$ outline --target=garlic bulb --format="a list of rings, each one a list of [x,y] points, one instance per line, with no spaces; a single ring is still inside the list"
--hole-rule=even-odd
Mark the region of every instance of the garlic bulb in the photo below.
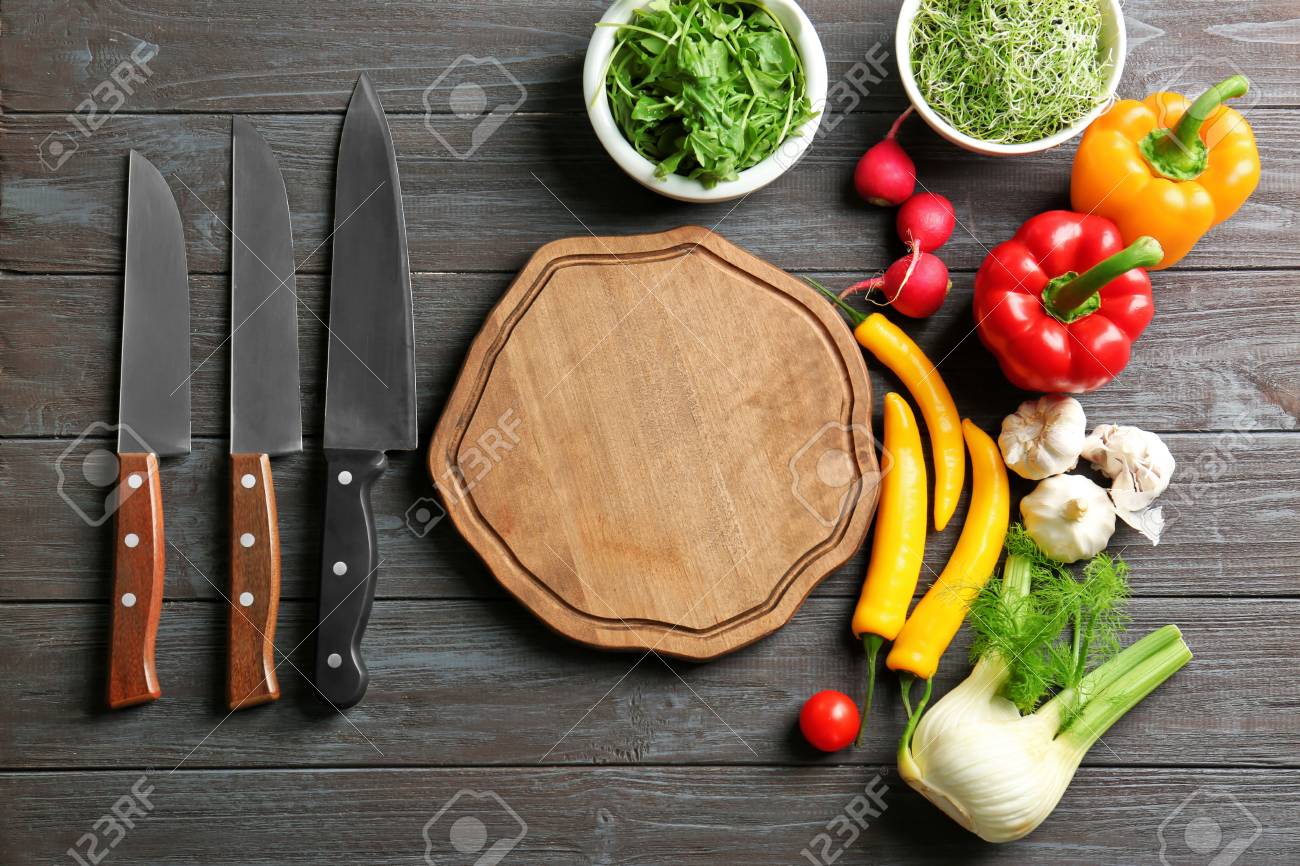
[[[1025,530],[1046,555],[1058,561],[1067,563],[1094,556],[1105,548],[1115,529],[1116,511],[1106,491],[1083,475],[1056,475],[1041,481],[1033,492],[1023,498],[1020,506]]]
[[[1074,469],[1083,448],[1086,432],[1086,421],[1082,405],[1072,397],[1061,395],[1046,395],[1038,399],[1022,403],[1015,412],[1004,419],[998,442],[1004,460],[1008,467],[1022,477],[1032,480],[1038,480]]]
[[[1175,468],[1175,462],[1168,448],[1157,435],[1132,426],[1103,424],[1096,427],[1086,440],[1081,453],[1100,472],[1112,479],[1111,498],[1119,511],[1138,512],[1150,505],[1168,486]]]
[[[1119,517],[1155,544],[1159,543],[1165,525],[1161,506],[1151,504],[1169,485],[1175,466],[1175,461],[1165,444],[1154,434],[1135,427],[1104,424],[1096,427],[1085,442],[1082,456],[1090,461],[1096,469],[1112,479],[1110,496]]]

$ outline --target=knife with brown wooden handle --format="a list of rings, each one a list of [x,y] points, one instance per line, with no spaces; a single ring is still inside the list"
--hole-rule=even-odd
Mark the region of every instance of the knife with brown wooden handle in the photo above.
[[[125,264],[118,446],[119,482],[115,496],[114,566],[109,663],[108,702],[112,709],[153,701],[161,695],[155,664],[155,645],[162,604],[165,569],[165,541],[158,457],[188,454],[190,447],[190,351],[189,300],[184,240],[178,207],[163,176],[147,159],[132,150],[130,158]]]
[[[276,671],[274,641],[280,589],[280,555],[277,514],[270,457],[302,451],[295,283],[291,223],[285,186],[274,153],[249,122],[236,117],[232,131],[231,444],[230,594],[227,701],[232,711],[276,700],[280,694]]]

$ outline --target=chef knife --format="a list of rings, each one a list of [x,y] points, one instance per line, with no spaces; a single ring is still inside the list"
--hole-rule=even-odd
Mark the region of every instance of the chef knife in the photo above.
[[[379,564],[370,490],[387,466],[386,450],[413,450],[417,443],[413,325],[406,236],[395,152],[380,100],[364,73],[357,83],[344,120],[336,172],[324,441],[326,471],[315,682],[323,697],[339,709],[354,705],[363,697],[370,677],[359,646],[371,611]]]
[[[189,300],[184,239],[178,207],[163,176],[145,157],[130,151],[126,237],[118,443],[119,472],[114,533],[114,585],[111,607],[108,700],[110,707],[118,708],[151,701],[161,696],[155,665],[155,643],[162,602],[165,569],[163,513],[158,458],[186,454],[190,451],[190,341]]]
[[[291,225],[285,186],[275,156],[249,121],[235,117],[232,127],[232,223],[230,463],[231,491],[229,629],[227,693],[229,709],[236,710],[276,700],[280,696],[273,655],[280,586],[280,557],[277,514],[270,457],[302,451],[295,283]]]

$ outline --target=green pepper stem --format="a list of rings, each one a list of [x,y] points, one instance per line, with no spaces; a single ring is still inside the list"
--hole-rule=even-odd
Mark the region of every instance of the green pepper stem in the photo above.
[[[884,642],[884,638],[879,635],[867,633],[863,637],[863,644],[866,655],[867,671],[867,685],[862,707],[859,731],[854,745],[860,748],[864,742],[868,724],[868,720],[872,704],[875,685],[878,653]]]
[[[898,750],[898,761],[900,765],[911,762],[911,746],[912,738],[919,723],[923,712],[931,696],[933,683],[931,679],[924,680],[924,690],[918,703],[913,707],[910,700],[911,688],[917,677],[911,674],[903,673],[899,678],[903,704],[908,717],[905,729],[901,738]]]
[[[1233,75],[1208,89],[1198,98],[1193,103],[1180,119],[1173,132],[1174,136],[1181,145],[1180,153],[1190,149],[1199,137],[1201,127],[1208,118],[1226,99],[1242,97],[1248,92],[1249,84],[1248,79],[1241,75]]]
[[[1225,100],[1244,96],[1249,90],[1249,80],[1241,75],[1233,75],[1208,89],[1192,103],[1172,130],[1156,129],[1142,143],[1143,154],[1156,170],[1168,177],[1181,180],[1193,179],[1206,169],[1206,148],[1200,137],[1201,128],[1209,117]]]
[[[1100,289],[1116,278],[1136,267],[1151,267],[1159,263],[1164,257],[1164,251],[1156,239],[1149,236],[1141,236],[1125,249],[1103,260],[1081,274],[1058,277],[1049,286],[1051,297],[1049,311],[1064,321],[1070,321],[1072,315],[1092,299]]]
[[[841,310],[855,327],[861,324],[866,319],[867,315],[853,308],[820,283],[808,277],[803,277],[804,281],[824,295]]]

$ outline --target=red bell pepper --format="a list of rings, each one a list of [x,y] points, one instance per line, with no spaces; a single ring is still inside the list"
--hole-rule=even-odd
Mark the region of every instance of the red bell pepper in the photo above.
[[[1042,213],[1026,221],[1011,239],[992,249],[975,277],[974,314],[981,340],[996,357],[1006,377],[1017,386],[1032,391],[1078,393],[1097,389],[1112,380],[1129,362],[1131,346],[1151,320],[1154,310],[1150,279],[1144,268],[1156,265],[1164,255],[1156,239],[1144,236],[1125,249],[1117,225],[1103,217],[1060,210]]]

